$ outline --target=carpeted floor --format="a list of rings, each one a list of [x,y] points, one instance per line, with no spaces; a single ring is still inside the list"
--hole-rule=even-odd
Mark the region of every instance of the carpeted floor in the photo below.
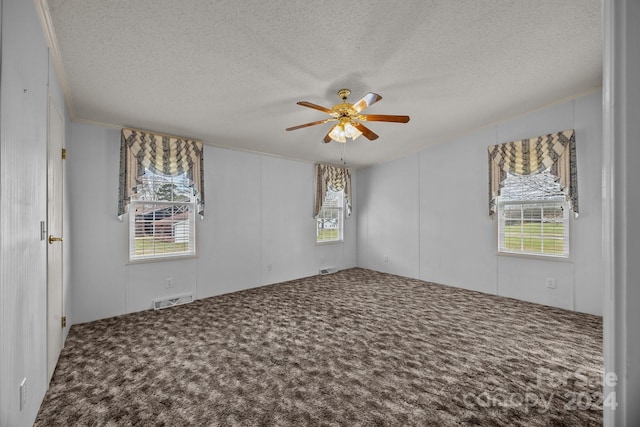
[[[602,318],[360,269],[352,269],[325,276],[318,276],[220,296],[156,312],[148,311],[73,326],[37,419],[36,426],[387,426],[601,426]]]

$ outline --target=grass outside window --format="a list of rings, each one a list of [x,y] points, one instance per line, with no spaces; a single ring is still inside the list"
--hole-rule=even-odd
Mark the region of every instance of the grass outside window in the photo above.
[[[563,224],[533,224],[529,224],[505,226],[504,235],[504,246],[507,250],[533,254],[564,255],[564,237],[565,233]]]
[[[561,200],[551,201],[521,202],[509,202],[501,203],[498,207],[499,217],[498,234],[499,252],[506,253],[569,258],[569,223],[568,208],[565,201]]]
[[[134,245],[135,256],[156,255],[171,254],[178,255],[183,252],[186,255],[190,254],[189,242],[182,242],[174,243],[165,241],[151,237],[136,237]]]
[[[317,234],[317,242],[322,243],[320,242],[325,242],[336,241],[340,240],[340,234],[338,229],[318,229]]]

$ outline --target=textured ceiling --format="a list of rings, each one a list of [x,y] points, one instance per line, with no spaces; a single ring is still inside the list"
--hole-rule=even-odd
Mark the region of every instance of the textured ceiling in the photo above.
[[[357,168],[389,160],[485,126],[600,87],[602,66],[600,0],[497,0],[325,1],[245,0],[220,1],[190,0],[41,0],[52,24],[63,83],[73,120],[136,128],[199,139],[208,144],[305,160],[339,164],[343,144],[320,142],[331,125],[326,124],[285,133],[285,128],[326,118],[325,113],[296,105],[299,99],[330,107],[340,101],[335,92],[344,87],[351,89],[351,103],[371,90],[384,98],[365,112],[375,114],[410,114],[409,124],[369,122],[368,126],[381,137],[371,143],[364,138],[346,144],[346,164]]]

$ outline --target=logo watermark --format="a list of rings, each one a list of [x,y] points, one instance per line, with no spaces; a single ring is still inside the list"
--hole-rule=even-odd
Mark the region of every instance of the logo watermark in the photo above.
[[[597,387],[590,382],[586,370],[578,369],[573,372],[554,372],[547,368],[539,368],[536,373],[535,387],[528,388],[522,392],[516,392],[510,391],[498,384],[480,393],[466,393],[463,397],[463,403],[468,408],[480,407],[485,408],[520,408],[526,412],[535,411],[540,414],[547,413],[555,399],[561,400],[563,409],[567,411],[574,411],[601,410],[606,407],[615,410],[618,405],[615,392],[611,392],[604,396],[602,391],[594,392],[589,390]],[[610,372],[602,375],[602,383],[608,387],[614,387],[618,381],[616,373]],[[566,389],[571,386],[571,390]]]

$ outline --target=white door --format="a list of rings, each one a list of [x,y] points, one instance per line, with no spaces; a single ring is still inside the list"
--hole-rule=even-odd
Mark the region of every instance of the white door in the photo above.
[[[62,239],[63,233],[63,218],[62,214],[63,202],[63,164],[62,153],[64,137],[64,121],[59,111],[49,97],[48,120],[48,151],[47,212],[48,247],[47,256],[47,343],[48,350],[47,365],[48,380],[50,381],[56,366],[58,358],[62,348],[63,338],[63,326],[62,322],[63,310],[63,243]]]

